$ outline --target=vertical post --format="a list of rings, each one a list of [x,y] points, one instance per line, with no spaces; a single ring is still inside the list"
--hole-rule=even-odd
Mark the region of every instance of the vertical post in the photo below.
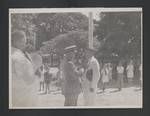
[[[36,34],[37,33],[33,32],[33,40],[34,40],[33,42],[34,46],[33,44],[34,47],[34,51],[36,48]]]
[[[89,48],[93,48],[93,16],[92,12],[89,12],[89,29],[88,36],[89,44]]]

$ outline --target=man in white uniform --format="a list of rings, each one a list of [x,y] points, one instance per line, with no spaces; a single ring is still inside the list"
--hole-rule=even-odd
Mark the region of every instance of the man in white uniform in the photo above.
[[[100,69],[99,64],[97,60],[94,56],[95,50],[93,49],[89,49],[89,47],[86,51],[86,57],[88,60],[87,66],[86,66],[87,68],[85,69],[85,73],[83,77],[82,85],[83,91],[84,105],[87,106],[93,106],[95,102],[96,96],[97,86],[100,76]]]
[[[32,86],[34,86],[33,82],[34,82],[35,75],[34,74],[34,70],[31,57],[30,56],[26,51],[25,53],[26,41],[26,37],[24,32],[22,31],[17,31],[13,33],[12,34],[12,47],[11,52],[12,70],[12,74],[10,78],[12,80],[11,84],[12,83],[11,89],[12,93],[10,98],[12,98],[10,102],[10,106],[13,107],[23,107],[30,106],[30,107],[33,105],[32,98],[34,98],[34,96],[32,96],[34,91],[33,91],[35,87]]]

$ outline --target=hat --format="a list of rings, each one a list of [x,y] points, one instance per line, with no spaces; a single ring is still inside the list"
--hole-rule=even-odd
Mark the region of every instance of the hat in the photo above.
[[[71,52],[75,52],[73,51],[75,50],[77,46],[76,45],[72,45],[70,46],[69,46],[64,49],[65,51],[65,53]]]

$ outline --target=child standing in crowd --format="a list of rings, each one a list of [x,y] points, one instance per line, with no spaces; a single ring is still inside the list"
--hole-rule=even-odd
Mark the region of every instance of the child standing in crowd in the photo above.
[[[43,64],[40,68],[41,77],[40,80],[40,90],[44,91],[44,75],[45,69],[44,71],[44,66]]]
[[[117,67],[117,77],[118,87],[119,91],[121,91],[123,84],[123,80],[124,74],[123,76],[124,70],[124,68],[121,61],[120,61],[118,66]]]
[[[52,74],[49,74],[49,70],[48,66],[45,65],[45,68],[46,72],[45,70],[44,75],[45,89],[45,94],[49,93],[50,91],[50,87],[49,89],[51,78],[52,78]]]
[[[39,91],[44,91],[44,74],[45,70],[44,69],[44,65],[42,65],[42,66],[38,68],[35,74],[38,76],[39,80],[39,84],[40,86]]]
[[[131,60],[128,65],[126,69],[127,73],[128,84],[129,83],[131,85],[133,81],[134,75],[134,70],[133,61]]]

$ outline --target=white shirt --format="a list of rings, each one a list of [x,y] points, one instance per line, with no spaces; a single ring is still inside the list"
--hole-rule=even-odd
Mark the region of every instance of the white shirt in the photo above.
[[[40,67],[39,70],[41,74],[40,79],[39,77],[40,81],[44,81],[44,73],[46,72],[43,64],[42,67],[42,71]]]
[[[117,66],[117,71],[119,74],[123,74],[124,72],[124,67],[122,66]]]
[[[127,71],[127,77],[129,78],[133,78],[134,76],[134,66],[131,64],[129,64],[126,69]]]
[[[109,75],[109,70],[107,68],[103,68],[101,72],[102,74],[102,82],[104,83],[105,82],[109,82],[109,77],[108,73]]]

